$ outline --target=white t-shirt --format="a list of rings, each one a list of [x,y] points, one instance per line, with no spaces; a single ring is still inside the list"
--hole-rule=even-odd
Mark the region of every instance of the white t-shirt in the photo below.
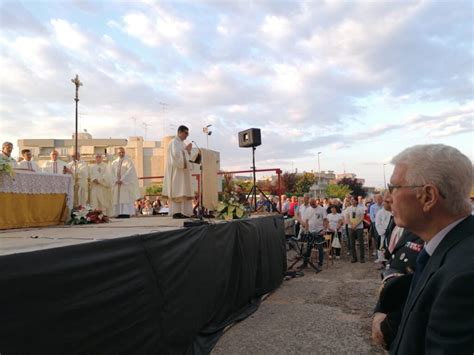
[[[327,213],[326,211],[322,206],[318,205],[318,206],[314,208],[310,206],[310,207],[305,210],[303,218],[304,222],[308,221],[309,232],[316,232],[316,233],[323,229],[323,218],[327,217]]]
[[[358,223],[355,229],[363,229],[363,218],[365,213],[365,209],[364,206],[358,205],[357,207],[351,206],[346,209],[345,212],[346,221],[348,222],[348,226],[351,230],[352,229],[351,224],[353,220],[360,220],[360,223]]]
[[[338,213],[334,214],[333,213],[329,213],[327,216],[327,218],[329,221],[329,225],[331,229],[336,230],[337,230],[338,226],[339,226],[339,221],[343,219],[342,214]]]

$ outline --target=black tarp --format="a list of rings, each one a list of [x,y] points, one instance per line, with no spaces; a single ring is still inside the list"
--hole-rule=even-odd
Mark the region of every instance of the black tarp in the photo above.
[[[286,267],[286,260],[283,219],[277,216],[270,216],[129,237],[0,257],[0,350],[1,354],[160,354],[201,354],[210,352],[225,326],[250,314],[258,307],[259,297],[280,286]]]

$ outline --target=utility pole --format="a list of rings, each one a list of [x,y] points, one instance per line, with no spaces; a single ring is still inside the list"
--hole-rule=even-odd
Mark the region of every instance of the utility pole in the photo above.
[[[323,152],[319,152],[317,153],[318,155],[318,196],[319,194],[318,198],[320,197],[321,193],[320,180],[321,176],[320,163],[320,154]]]

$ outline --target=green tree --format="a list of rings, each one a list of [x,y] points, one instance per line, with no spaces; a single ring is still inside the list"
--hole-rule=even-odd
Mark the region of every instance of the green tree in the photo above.
[[[306,172],[301,175],[297,176],[296,187],[295,191],[299,194],[303,194],[309,192],[311,186],[315,183],[316,179],[314,174],[312,173],[306,173]]]
[[[159,183],[146,187],[146,195],[161,195],[162,191],[162,183]]]
[[[356,197],[359,196],[366,197],[367,193],[363,188],[363,184],[356,179],[348,178],[342,178],[338,183],[338,185],[345,185],[349,187],[352,191],[352,196]]]
[[[331,198],[339,198],[342,200],[344,199],[346,195],[351,194],[352,194],[352,191],[349,186],[345,185],[333,184],[331,184],[327,186],[326,192],[326,196],[330,197]]]
[[[296,188],[296,175],[295,173],[291,173],[287,171],[288,172],[284,172],[281,176],[282,190],[286,192],[291,194],[295,192]]]

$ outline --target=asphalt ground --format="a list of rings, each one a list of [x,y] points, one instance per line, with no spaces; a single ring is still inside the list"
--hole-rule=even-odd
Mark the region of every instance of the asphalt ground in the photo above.
[[[280,287],[266,298],[255,313],[227,330],[213,349],[212,354],[374,354],[386,354],[383,349],[371,343],[371,317],[380,284],[380,273],[372,258],[365,263],[350,263],[350,258],[344,254],[341,260],[334,260],[334,264],[324,265],[322,272],[316,273],[311,269],[304,269],[304,276],[285,281]],[[288,255],[289,261],[295,256],[291,250]]]

